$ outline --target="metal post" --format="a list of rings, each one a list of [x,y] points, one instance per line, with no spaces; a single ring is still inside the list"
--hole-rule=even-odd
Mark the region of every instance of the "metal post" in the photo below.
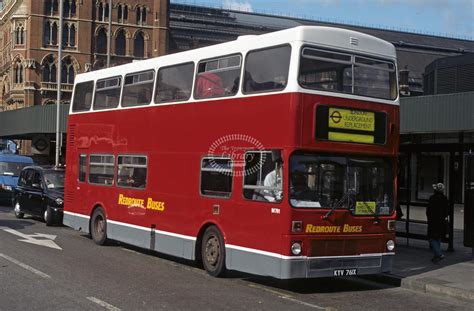
[[[107,52],[107,68],[110,67],[111,50],[111,46],[112,28],[112,0],[109,0],[109,11],[108,16],[109,20],[108,21],[108,33]]]
[[[61,144],[60,139],[60,107],[61,97],[62,63],[62,48],[63,26],[63,0],[59,0],[59,13],[60,13],[58,37],[58,55],[57,78],[57,98],[56,121],[56,146],[55,165],[58,166],[59,164],[59,157]]]

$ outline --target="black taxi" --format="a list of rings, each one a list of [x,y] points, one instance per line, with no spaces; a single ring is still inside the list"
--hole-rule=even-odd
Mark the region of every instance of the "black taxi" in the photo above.
[[[62,224],[63,215],[64,183],[65,172],[63,168],[34,166],[27,166],[21,171],[17,186],[14,195],[14,213],[17,218],[23,218],[25,214],[33,215],[42,217],[48,227],[54,224]]]

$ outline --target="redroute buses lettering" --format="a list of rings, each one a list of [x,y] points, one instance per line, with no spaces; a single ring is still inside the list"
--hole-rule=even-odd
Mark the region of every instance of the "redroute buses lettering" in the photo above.
[[[311,224],[307,224],[305,232],[308,233],[341,233],[339,232],[348,233],[357,233],[362,232],[362,226],[353,226],[346,224],[344,224],[341,231],[341,226],[316,226]]]
[[[165,207],[165,202],[161,201],[155,201],[151,198],[147,198],[146,203],[146,207],[144,206],[145,200],[143,199],[128,197],[122,194],[119,194],[118,203],[120,205],[128,206],[132,206],[149,209],[152,210],[160,211],[164,211]]]

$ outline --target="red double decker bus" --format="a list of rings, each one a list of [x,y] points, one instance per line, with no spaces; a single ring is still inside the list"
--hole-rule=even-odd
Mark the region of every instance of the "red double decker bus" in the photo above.
[[[326,27],[298,27],[292,29],[256,36],[243,36],[235,41],[78,75],[76,80],[68,123],[67,159],[64,224],[88,233],[98,245],[111,239],[167,254],[201,262],[210,275],[220,276],[228,269],[285,279],[371,274],[390,271],[394,255],[396,184],[396,158],[399,140],[399,110],[395,48],[390,43],[362,33]]]

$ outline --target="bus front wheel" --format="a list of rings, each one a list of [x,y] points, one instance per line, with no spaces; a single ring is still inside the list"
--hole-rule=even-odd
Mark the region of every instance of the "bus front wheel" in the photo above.
[[[207,228],[203,236],[201,253],[202,257],[202,262],[205,269],[211,276],[218,277],[223,276],[226,270],[225,263],[225,247],[224,242],[222,236],[220,232],[215,226],[210,226],[212,227]]]
[[[106,217],[104,212],[102,208],[97,208],[94,212],[91,219],[90,231],[92,239],[97,245],[103,245],[106,243],[107,237],[107,226]]]

